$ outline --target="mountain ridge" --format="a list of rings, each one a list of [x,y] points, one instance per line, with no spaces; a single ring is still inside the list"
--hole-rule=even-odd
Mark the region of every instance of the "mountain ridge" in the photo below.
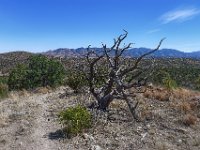
[[[164,49],[161,49],[152,54],[151,56],[159,58],[179,58],[196,58],[200,59],[200,51],[188,52],[184,52],[179,50],[166,48],[162,48]],[[81,47],[81,48],[74,49],[64,48],[59,48],[55,50],[51,50],[41,53],[48,56],[61,57],[82,57],[83,55],[87,53],[87,48],[85,48]],[[123,55],[125,57],[138,57],[147,52],[153,49],[148,48],[145,48],[141,47],[142,48],[134,48],[126,50]],[[91,50],[93,50],[98,53],[96,54],[101,54],[102,52],[102,48],[91,48]]]

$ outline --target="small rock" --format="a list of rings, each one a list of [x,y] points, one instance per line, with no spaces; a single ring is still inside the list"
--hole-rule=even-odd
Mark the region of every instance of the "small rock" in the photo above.
[[[98,145],[94,145],[89,149],[92,150],[102,150],[102,148]]]
[[[178,143],[182,143],[182,140],[180,139],[179,138]]]
[[[83,133],[83,138],[92,142],[96,142],[95,141],[94,137],[85,133],[84,135]]]
[[[149,124],[146,125],[147,129],[150,129],[151,125]]]
[[[150,133],[148,134],[154,135],[156,133],[155,129],[151,128],[148,132]]]
[[[147,135],[147,133],[141,134],[142,138],[141,139],[142,142],[144,139]]]

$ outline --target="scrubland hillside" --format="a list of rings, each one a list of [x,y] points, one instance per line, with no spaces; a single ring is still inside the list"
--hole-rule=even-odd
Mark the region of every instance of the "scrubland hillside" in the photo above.
[[[198,150],[200,147],[200,124],[199,122],[200,114],[199,110],[200,106],[200,93],[181,88],[174,90],[169,93],[165,88],[159,87],[149,87],[145,93],[138,95],[140,99],[140,103],[138,111],[140,116],[140,121],[134,121],[124,101],[119,100],[112,102],[108,112],[104,113],[93,110],[89,110],[95,118],[93,122],[93,126],[82,134],[78,134],[77,136],[68,138],[62,130],[62,126],[58,123],[58,113],[65,108],[79,104],[87,106],[94,99],[85,90],[83,93],[75,94],[69,87],[61,87],[56,89],[44,88],[39,88],[32,92],[24,90],[19,92],[11,92],[8,98],[1,100],[0,105],[0,149],[5,150],[27,150],[32,149],[36,150],[63,149],[94,149],[92,150],[99,149],[120,149],[139,149],[144,150],[155,149],[162,150],[187,149]]]
[[[21,51],[17,51],[15,52],[11,52],[0,54],[0,70],[2,74],[6,74],[10,72],[18,63],[27,63],[28,61],[27,62],[28,58],[32,55],[32,53]]]
[[[135,149],[148,150],[152,150],[156,149],[161,150],[178,150],[187,149],[196,150],[200,149],[200,79],[199,60],[185,59],[145,59],[138,65],[138,59],[125,59],[119,56],[123,51],[119,49],[114,58],[107,55],[97,56],[93,57],[93,51],[89,52],[92,56],[91,57],[81,58],[60,59],[48,58],[42,55],[36,55],[29,57],[18,66],[14,61],[14,65],[9,69],[8,74],[4,74],[0,79],[0,149],[5,150],[62,150],[66,149],[93,150],[130,150]],[[115,60],[116,67],[112,67]],[[136,67],[131,68],[135,63]]]

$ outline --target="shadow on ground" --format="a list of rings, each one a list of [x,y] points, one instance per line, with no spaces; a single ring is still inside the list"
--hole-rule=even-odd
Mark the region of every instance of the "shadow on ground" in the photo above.
[[[48,134],[48,138],[51,140],[58,140],[65,139],[66,138],[66,134],[60,129],[54,132],[51,132]]]

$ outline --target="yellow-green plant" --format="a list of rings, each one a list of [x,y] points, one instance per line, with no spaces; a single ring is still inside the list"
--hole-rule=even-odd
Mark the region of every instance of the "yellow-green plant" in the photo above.
[[[65,131],[69,134],[74,134],[81,133],[83,130],[88,128],[91,127],[91,116],[90,112],[84,107],[79,105],[75,107],[71,107],[59,113],[59,119],[60,123],[64,126]]]
[[[165,77],[164,77],[162,81],[164,86],[169,90],[171,90],[177,87],[176,81],[172,79],[170,75],[169,75],[167,72]]]

